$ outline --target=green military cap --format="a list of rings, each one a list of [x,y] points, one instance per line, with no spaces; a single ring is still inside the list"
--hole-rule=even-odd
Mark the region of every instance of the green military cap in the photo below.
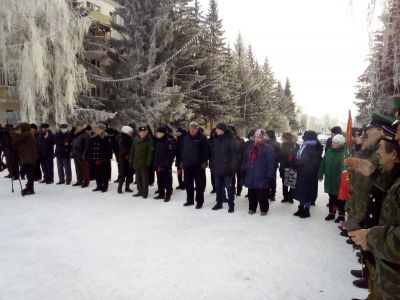
[[[376,127],[381,128],[385,125],[387,126],[391,126],[396,120],[395,118],[383,114],[373,113],[371,117],[372,121],[368,124],[368,128]]]
[[[398,143],[396,140],[396,128],[395,126],[391,126],[383,125],[382,130],[383,128],[383,139],[386,141],[397,144]]]

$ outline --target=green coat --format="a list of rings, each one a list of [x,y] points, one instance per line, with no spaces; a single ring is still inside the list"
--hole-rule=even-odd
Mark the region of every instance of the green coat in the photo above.
[[[360,222],[364,219],[368,201],[371,192],[372,186],[372,178],[365,176],[358,172],[353,171],[350,175],[350,196],[347,202],[349,219],[353,219],[358,222]],[[373,163],[374,165],[378,167],[378,157],[376,153],[379,145],[377,144],[367,148],[360,151],[357,155],[358,158],[362,158],[367,159]]]
[[[376,262],[372,295],[372,299],[376,299],[391,300],[400,299],[400,177],[397,176],[396,180],[392,186],[388,191],[383,201],[381,213],[379,222],[379,226],[372,227],[367,235],[367,244],[368,248],[374,255]]]
[[[151,166],[152,161],[154,152],[154,144],[152,140],[149,136],[142,139],[138,137],[133,142],[131,149],[129,160],[130,166],[134,169],[142,169]]]
[[[320,165],[319,174],[318,176],[321,180],[325,175],[324,185],[324,189],[327,194],[336,196],[338,195],[341,175],[342,164],[342,160],[344,151],[344,147],[337,149],[329,149],[326,153]]]

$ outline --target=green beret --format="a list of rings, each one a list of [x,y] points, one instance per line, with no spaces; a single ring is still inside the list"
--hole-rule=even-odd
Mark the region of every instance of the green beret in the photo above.
[[[396,119],[390,116],[385,115],[376,113],[373,113],[371,117],[371,121],[368,126],[368,128],[375,127],[381,128],[385,125],[387,126],[391,126],[396,120]]]

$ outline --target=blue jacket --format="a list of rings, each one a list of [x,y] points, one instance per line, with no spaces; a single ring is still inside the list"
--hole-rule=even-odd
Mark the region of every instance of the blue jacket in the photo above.
[[[244,184],[247,188],[252,189],[269,189],[271,184],[271,178],[273,177],[275,170],[275,159],[272,147],[265,143],[261,144],[261,148],[260,152],[257,156],[256,160],[253,162],[250,156],[250,151],[254,144],[254,142],[251,142],[246,149],[244,155],[241,169],[245,176]]]

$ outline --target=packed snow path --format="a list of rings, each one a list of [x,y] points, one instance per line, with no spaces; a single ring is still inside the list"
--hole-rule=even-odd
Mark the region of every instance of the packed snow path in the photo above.
[[[281,187],[279,183],[277,201],[270,205],[268,216],[248,215],[248,200],[243,196],[236,199],[236,210],[234,214],[227,214],[227,207],[219,211],[212,211],[211,207],[215,204],[215,195],[210,194],[210,185],[207,186],[205,204],[202,210],[181,206],[185,201],[185,192],[175,190],[171,202],[166,203],[151,199],[133,198],[131,194],[116,194],[116,184],[111,184],[108,193],[92,193],[93,181],[88,190],[77,187],[36,184],[36,195],[21,198],[19,186],[15,183],[16,192],[12,195],[10,182],[2,172],[0,183],[0,299],[20,300],[37,299],[189,299],[275,299],[348,299],[366,296],[365,292],[353,287],[350,270],[358,267],[355,254],[344,238],[339,236],[336,224],[324,221],[327,199],[320,184],[320,196],[315,207],[311,211],[312,217],[304,220],[291,216],[298,206],[280,203]],[[150,196],[155,191],[152,186]]]

